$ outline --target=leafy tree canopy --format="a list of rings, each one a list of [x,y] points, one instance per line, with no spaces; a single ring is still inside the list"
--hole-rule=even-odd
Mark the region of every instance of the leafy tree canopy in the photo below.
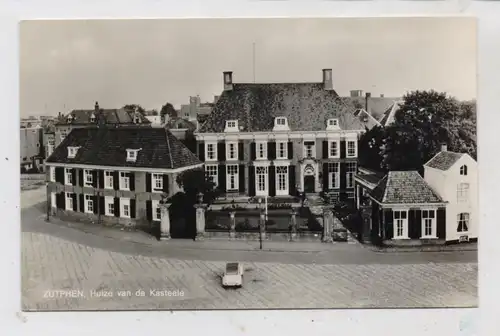
[[[141,106],[137,104],[128,104],[123,106],[123,109],[130,111],[136,111],[136,109],[143,115],[145,115],[145,109]]]
[[[198,195],[200,192],[203,193],[203,203],[210,204],[220,195],[220,191],[216,187],[215,183],[206,173],[203,168],[199,168],[185,171],[178,175],[176,181],[179,186],[183,188],[186,198],[189,203],[193,205],[198,202]]]
[[[160,111],[160,115],[163,122],[165,122],[165,117],[167,114],[170,118],[174,118],[178,116],[177,112],[174,107],[171,103],[165,103],[167,104],[163,105]]]

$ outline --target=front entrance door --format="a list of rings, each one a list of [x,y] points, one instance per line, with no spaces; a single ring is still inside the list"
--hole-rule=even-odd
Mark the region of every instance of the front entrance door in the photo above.
[[[312,175],[306,175],[308,176],[304,176],[304,192],[309,193],[314,193],[315,191],[315,177]]]

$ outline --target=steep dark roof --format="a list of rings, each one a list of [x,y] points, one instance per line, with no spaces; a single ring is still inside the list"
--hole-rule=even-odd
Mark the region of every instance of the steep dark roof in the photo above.
[[[371,193],[371,196],[379,202],[385,204],[411,204],[440,203],[444,201],[436,194],[419,174],[417,171],[391,171],[382,179]]]
[[[445,171],[452,167],[464,154],[465,153],[459,153],[444,151],[441,152],[437,154],[426,163],[425,166]]]
[[[382,115],[379,121],[382,126],[387,126],[394,122],[395,115],[401,103],[401,101],[396,101],[389,107],[388,107]]]
[[[388,108],[392,107],[395,101],[398,101],[402,98],[384,97],[368,97],[368,112],[378,120]],[[344,99],[349,100],[356,106],[361,109],[366,109],[366,98],[362,96],[358,97],[344,97]]]
[[[358,109],[354,114],[365,126],[368,130],[376,126],[380,126],[380,125],[379,121],[363,109]]]
[[[134,128],[85,128],[73,129],[60,145],[55,149],[53,153],[46,161],[50,163],[60,163],[125,167],[133,167],[156,168],[173,169],[200,164],[198,158],[169,131],[163,128],[145,128],[138,127]],[[135,162],[126,162],[126,149],[140,149]],[[71,159],[67,157],[68,153],[67,147],[80,147],[75,158]]]
[[[121,108],[122,109],[100,109],[100,114],[107,124],[134,124],[134,120],[135,112]],[[98,117],[95,110],[91,109],[92,110],[73,110],[66,115],[57,122],[56,125],[63,125],[74,124],[78,125],[87,124],[96,124],[97,122],[92,123],[91,118],[93,114],[96,115],[96,121]],[[138,112],[140,119],[140,124],[152,124],[145,116]],[[71,123],[67,122],[68,115],[72,115],[73,119]]]
[[[355,108],[351,105],[345,104],[334,90],[325,90],[322,83],[284,83],[282,84],[233,84],[233,89],[222,93],[206,121],[200,128],[199,133],[212,132],[223,132],[226,120],[237,120],[243,132],[272,131],[275,117],[286,116],[291,130],[314,131],[326,130],[327,118],[338,118],[340,128],[344,130],[365,130],[365,125],[353,115]]]

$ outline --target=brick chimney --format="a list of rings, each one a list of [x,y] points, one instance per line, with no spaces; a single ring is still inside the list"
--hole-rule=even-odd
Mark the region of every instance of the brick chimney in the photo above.
[[[95,108],[94,109],[96,114],[99,113],[100,110],[98,102],[96,100],[95,104]]]
[[[232,71],[227,71],[223,72],[224,90],[225,91],[230,91],[234,88],[233,87]]]
[[[361,90],[351,90],[350,92],[350,96],[353,97],[362,97],[363,93],[363,91]]]
[[[441,146],[441,150],[442,152],[446,152],[447,150],[447,144],[446,143],[442,143]]]
[[[332,69],[323,69],[323,85],[325,90],[333,90],[332,71]]]
[[[365,97],[365,109],[370,115],[371,113],[370,109],[369,111],[370,105],[369,107],[369,102],[371,95],[371,93],[370,92],[366,92]]]

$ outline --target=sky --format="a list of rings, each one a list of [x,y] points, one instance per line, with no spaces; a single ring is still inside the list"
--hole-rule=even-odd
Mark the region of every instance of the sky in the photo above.
[[[20,111],[22,117],[33,115],[54,115],[74,109],[92,109],[97,100],[102,108],[119,108],[126,104],[139,104],[147,109],[160,109],[167,101],[178,107],[189,102],[189,97],[199,95],[202,101],[211,101],[223,91],[223,71],[233,71],[233,82],[250,83],[254,81],[258,83],[307,82],[321,82],[323,68],[331,68],[334,88],[340,95],[347,96],[350,90],[361,90],[371,92],[372,96],[399,97],[408,91],[433,89],[464,100],[476,99],[476,20],[469,18],[395,18],[335,19],[166,19],[144,20],[77,20],[23,21],[20,25]]]

